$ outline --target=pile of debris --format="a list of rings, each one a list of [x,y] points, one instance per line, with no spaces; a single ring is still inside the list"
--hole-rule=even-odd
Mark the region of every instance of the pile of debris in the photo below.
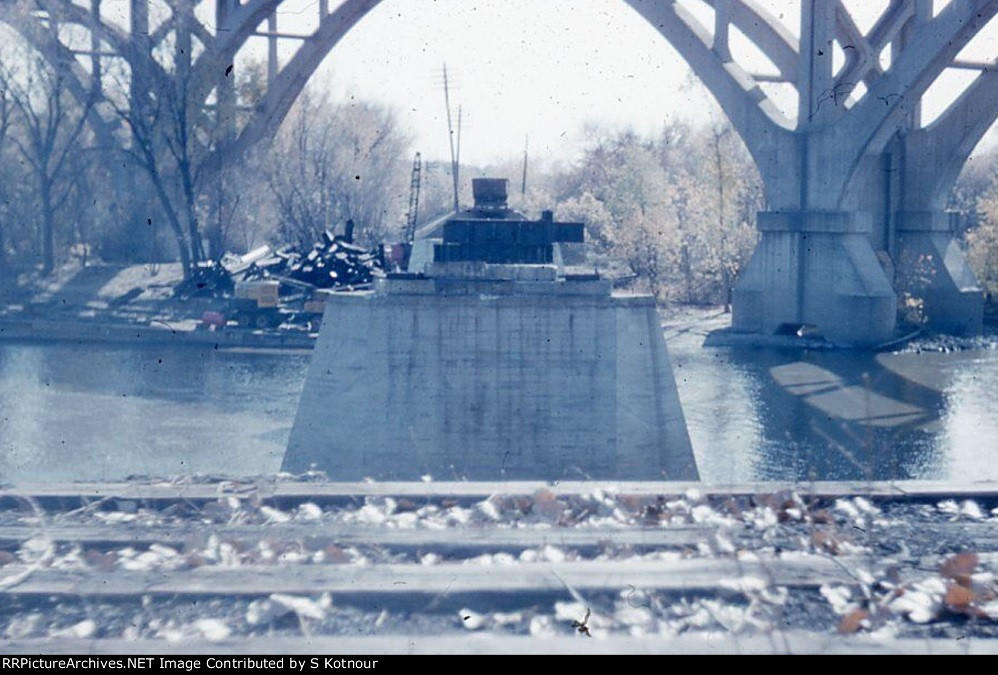
[[[270,255],[254,261],[242,273],[242,279],[247,281],[274,278],[286,278],[308,284],[317,288],[363,287],[373,282],[374,278],[382,275],[383,263],[378,254],[351,243],[346,237],[338,236],[327,230],[319,241],[314,244],[311,250],[303,254],[290,245],[276,250]]]
[[[189,276],[175,287],[174,296],[184,299],[195,297],[232,297],[237,283],[270,280],[281,281],[300,288],[325,289],[355,289],[367,287],[377,277],[383,276],[383,257],[379,252],[366,249],[352,243],[352,227],[348,226],[346,236],[336,235],[327,230],[306,254],[290,244],[275,250],[266,245],[244,255],[227,254],[219,261],[198,262]]]
[[[194,266],[189,275],[178,283],[173,290],[174,296],[183,299],[198,297],[217,297],[229,295],[234,291],[234,281],[230,272],[221,262],[211,261],[204,261]]]

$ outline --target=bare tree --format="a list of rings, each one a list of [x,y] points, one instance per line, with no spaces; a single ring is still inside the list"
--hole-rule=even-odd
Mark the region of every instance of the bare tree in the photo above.
[[[94,102],[93,95],[81,105],[72,98],[67,86],[65,72],[58,68],[52,68],[37,54],[26,49],[17,53],[22,68],[4,75],[4,87],[8,92],[21,133],[11,135],[12,140],[31,168],[36,182],[41,215],[40,232],[42,271],[47,274],[54,268],[55,257],[54,248],[56,214],[62,209],[73,187],[76,174],[67,170],[71,154],[79,151],[78,142],[82,137],[88,113]]]
[[[12,104],[8,82],[9,78],[5,67],[0,66],[0,277],[5,276],[8,270],[7,259],[7,248],[4,223],[6,212],[5,206],[9,201],[7,186],[9,176],[5,175],[7,164],[5,158],[7,146],[6,142],[12,119]]]
[[[221,170],[219,166],[208,166],[211,162],[218,161],[215,132],[216,123],[201,101],[193,95],[196,90],[191,64],[193,45],[191,34],[193,3],[170,0],[172,15],[168,20],[174,25],[176,37],[172,44],[173,54],[163,58],[172,64],[172,71],[166,72],[150,69],[142,75],[150,84],[142,90],[121,82],[119,91],[132,91],[129,101],[110,101],[128,130],[130,139],[125,151],[134,163],[144,170],[163,209],[168,224],[175,238],[185,275],[189,274],[194,263],[205,258],[198,203],[204,195],[204,179],[210,169]]]
[[[399,128],[395,116],[391,111],[365,103],[333,104],[324,97],[316,99],[306,93],[297,104],[271,149],[271,168],[267,176],[280,219],[279,233],[283,238],[302,244],[311,243],[325,230],[351,219],[358,225],[360,236],[370,242],[399,236],[408,190],[408,157],[409,141]]]

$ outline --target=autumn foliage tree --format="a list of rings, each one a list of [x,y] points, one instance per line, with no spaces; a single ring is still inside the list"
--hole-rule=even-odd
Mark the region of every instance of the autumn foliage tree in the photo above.
[[[754,215],[761,207],[761,187],[757,172],[734,133],[725,125],[700,130],[686,124],[674,123],[665,126],[657,138],[645,139],[632,132],[605,134],[594,130],[582,159],[560,179],[558,215],[586,221],[589,237],[595,247],[659,299],[686,302],[727,302],[730,292],[755,243]]]

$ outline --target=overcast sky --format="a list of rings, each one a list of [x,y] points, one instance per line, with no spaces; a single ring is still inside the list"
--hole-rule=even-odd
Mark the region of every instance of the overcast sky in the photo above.
[[[570,158],[578,149],[585,124],[632,128],[645,133],[655,132],[670,116],[705,121],[713,112],[702,86],[690,86],[689,67],[658,33],[622,0],[385,0],[338,45],[314,79],[327,84],[337,95],[379,100],[398,107],[424,155],[438,160],[449,156],[440,66],[446,61],[454,82],[452,105],[462,104],[466,116],[461,159],[481,163],[519,155],[529,133],[532,157]],[[929,120],[976,75],[970,71],[953,71],[938,85],[926,107]],[[799,26],[799,0],[760,0],[796,34]],[[872,24],[888,0],[855,0],[848,3],[862,28]],[[998,55],[998,26],[993,25],[964,55],[988,59]],[[782,97],[781,106],[793,117],[795,104],[792,98]],[[292,7],[282,23],[295,21]]]
[[[569,159],[579,151],[585,124],[655,133],[669,117],[709,121],[714,114],[704,89],[691,83],[689,66],[647,22],[621,0],[385,0],[340,42],[312,79],[339,97],[373,100],[395,107],[426,158],[443,160],[449,156],[441,67],[446,61],[453,79],[452,102],[455,113],[459,103],[465,112],[462,160],[480,164],[520,156],[526,135],[530,135],[531,158]],[[967,70],[947,72],[926,98],[926,120],[932,120],[977,74]],[[279,12],[280,31],[310,33],[318,17],[318,0],[286,0]],[[988,60],[998,55],[998,21],[994,21],[960,56]],[[862,30],[870,27],[889,0],[845,0]],[[797,34],[800,0],[758,0]],[[740,63],[748,63],[753,70],[766,70],[765,64],[753,59],[748,41],[735,41],[732,46]],[[127,23],[127,0],[103,0],[103,14]],[[265,41],[259,38],[243,54],[259,60],[265,56]],[[300,42],[281,41],[281,59],[289,59]],[[795,113],[793,96],[776,99],[790,117]],[[681,0],[686,5],[709,20],[698,0]],[[211,22],[213,2],[204,2],[201,20]],[[937,12],[948,0],[935,0]]]

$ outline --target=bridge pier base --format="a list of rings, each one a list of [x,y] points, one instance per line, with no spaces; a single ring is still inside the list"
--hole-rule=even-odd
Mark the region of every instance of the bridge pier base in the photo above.
[[[961,335],[977,335],[982,332],[983,294],[961,248],[953,237],[955,212],[937,211],[910,211],[899,214],[897,288],[901,301],[916,303],[913,308],[928,327],[937,332]]]
[[[760,212],[758,220],[761,239],[734,292],[733,327],[735,331],[773,334],[807,325],[816,327],[824,337],[838,344],[859,346],[877,344],[890,338],[896,322],[897,297],[867,238],[872,224],[865,214],[829,211]]]

